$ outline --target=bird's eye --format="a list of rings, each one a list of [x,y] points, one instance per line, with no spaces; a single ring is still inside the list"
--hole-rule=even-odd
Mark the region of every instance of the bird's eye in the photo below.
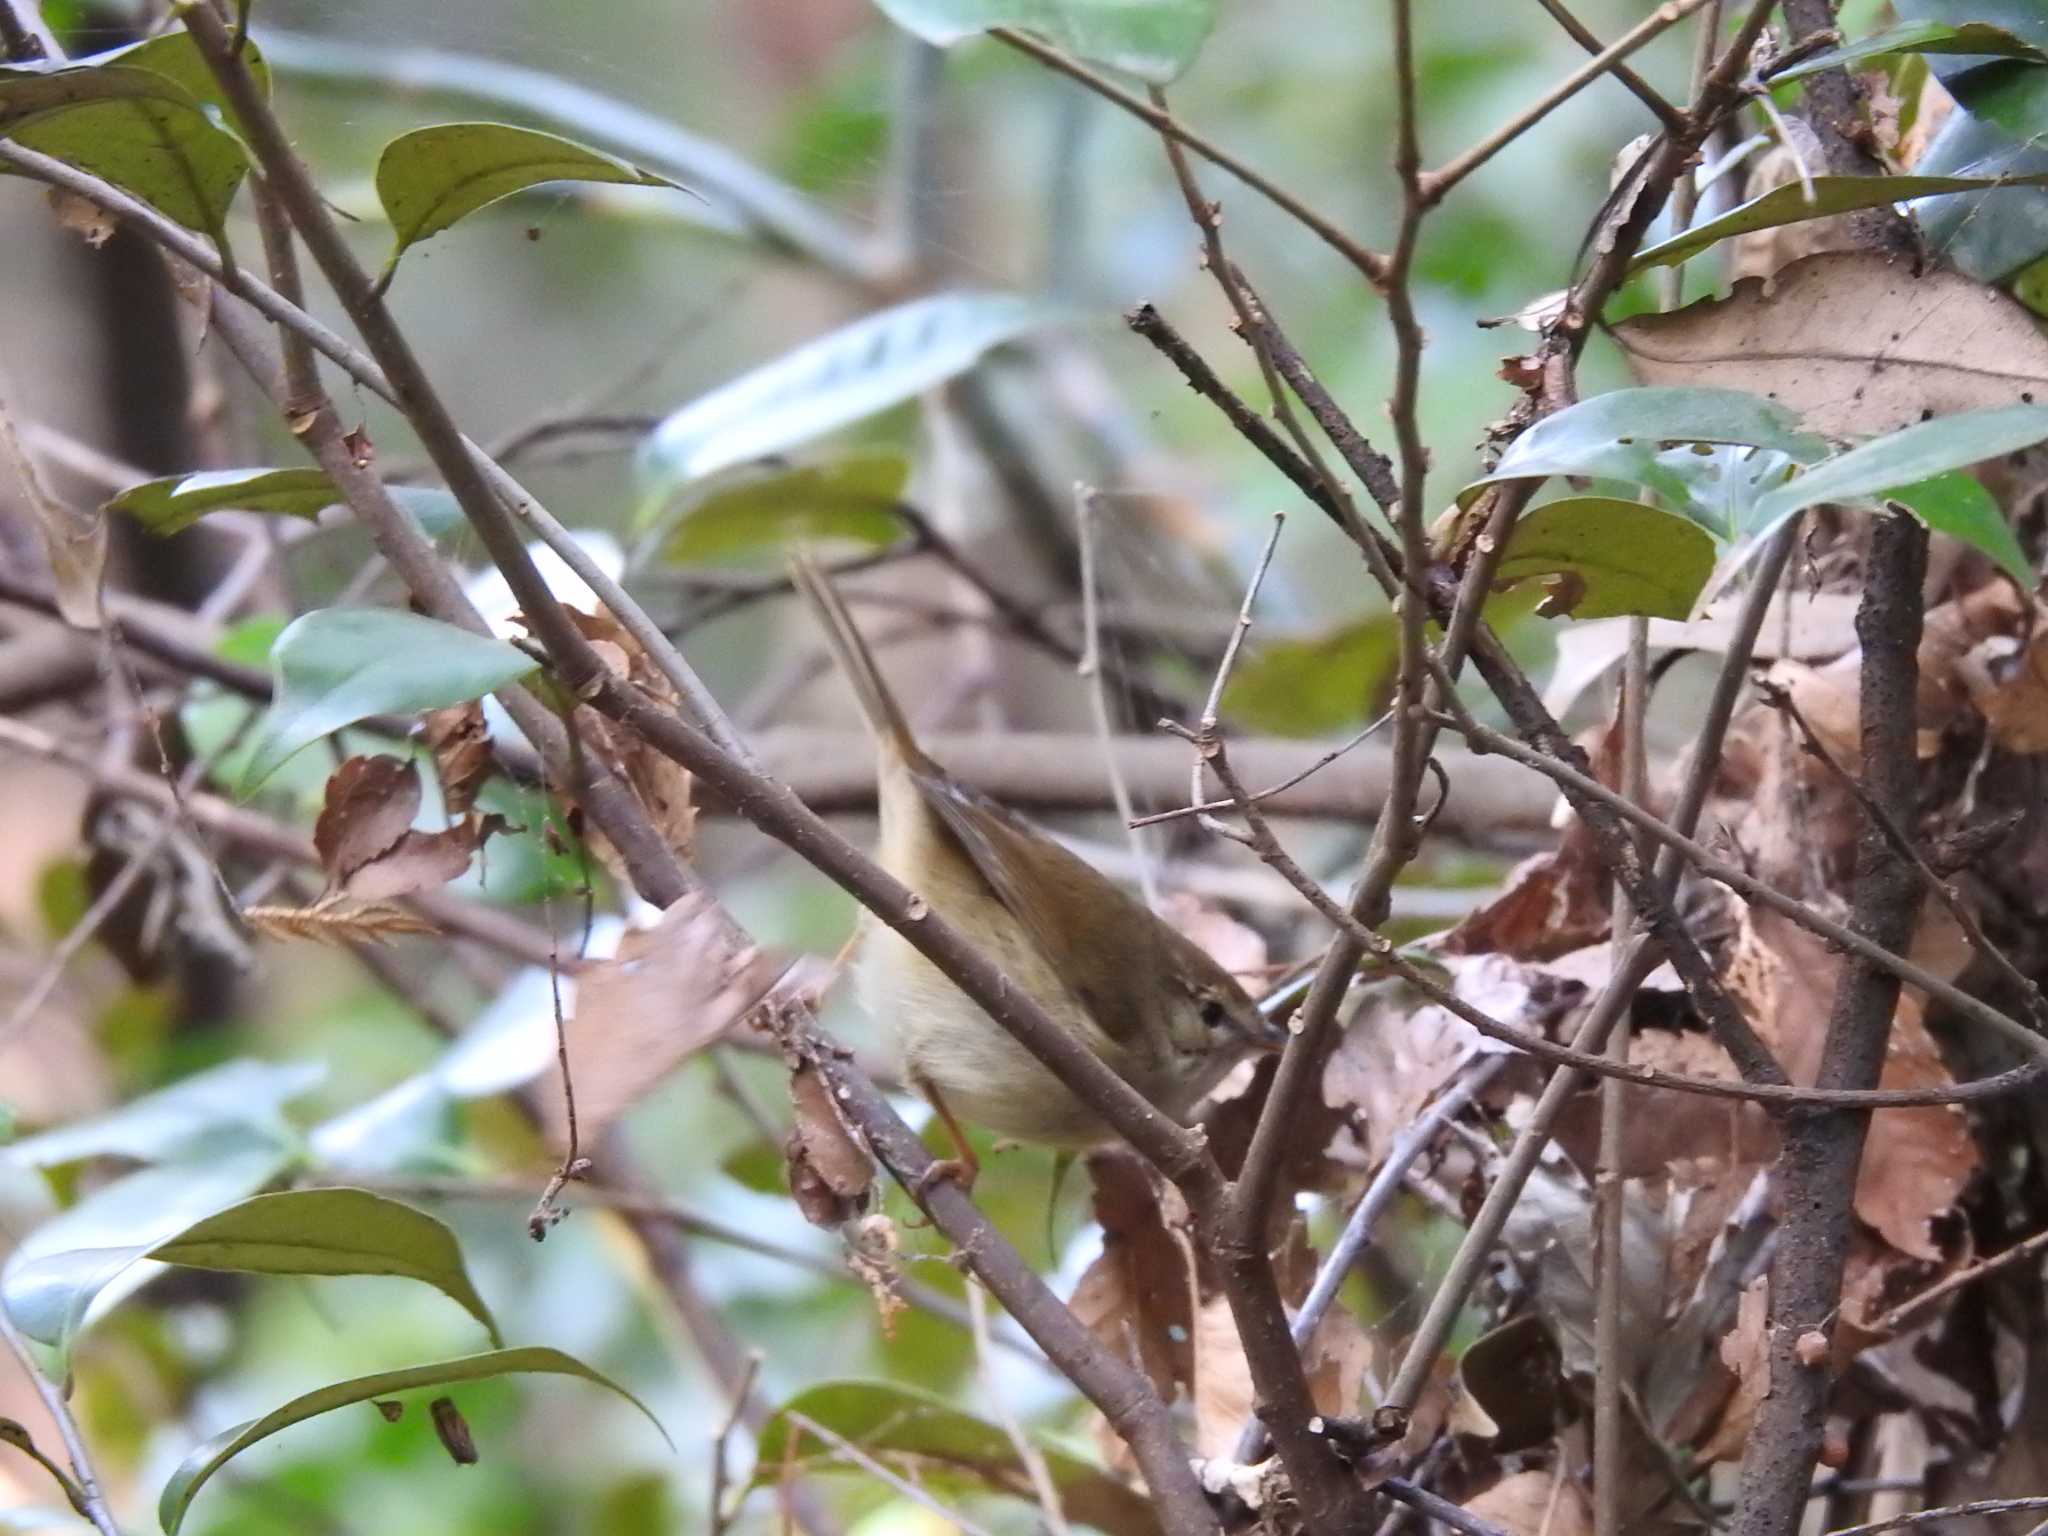
[[[1199,1015],[1205,1027],[1211,1030],[1222,1029],[1229,1021],[1229,1011],[1223,1000],[1214,996],[1208,996],[1201,1002]]]

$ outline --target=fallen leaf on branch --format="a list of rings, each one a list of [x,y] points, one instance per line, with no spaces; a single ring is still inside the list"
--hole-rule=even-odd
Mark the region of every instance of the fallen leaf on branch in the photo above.
[[[1911,266],[1868,251],[1812,255],[1783,268],[1773,279],[1740,281],[1727,299],[1701,301],[1669,313],[1637,315],[1612,329],[1640,383],[1719,386],[1764,394],[1798,412],[1808,427],[1835,437],[1866,437],[1886,433],[1937,415],[2019,403],[2026,393],[2048,398],[2048,341],[2029,310],[2005,294],[1951,271],[1933,267],[1916,277]]]
[[[1089,1155],[1087,1165],[1094,1188],[1094,1212],[1103,1230],[1103,1249],[1075,1286],[1069,1304],[1078,1319],[1119,1356],[1139,1366],[1167,1402],[1195,1383],[1196,1371],[1194,1335],[1198,1278],[1185,1207],[1173,1191],[1162,1197],[1139,1158],[1126,1151],[1107,1149]]]
[[[732,948],[726,924],[711,898],[695,893],[677,900],[651,928],[627,930],[614,957],[584,970],[577,978],[574,1012],[564,1027],[581,1139],[588,1145],[691,1055],[721,1037],[761,1001],[780,974],[780,967],[756,947]],[[559,1145],[567,1132],[560,1099],[550,1098],[550,1132]]]
[[[792,1071],[789,1085],[796,1119],[784,1147],[792,1195],[805,1218],[816,1226],[837,1227],[864,1213],[870,1203],[874,1173],[872,1162],[844,1116],[823,1077],[808,1062]]]
[[[390,756],[376,755],[348,758],[329,779],[323,809],[315,827],[314,842],[329,879],[329,893],[364,903],[383,902],[442,886],[464,874],[479,846],[508,824],[498,815],[466,816],[447,829],[429,833],[410,828],[423,797],[416,764]]]
[[[621,776],[632,789],[670,850],[686,860],[693,854],[697,815],[692,774],[656,749],[628,727],[581,706],[574,714],[575,729],[585,748]],[[680,710],[677,692],[628,631],[609,613],[588,614],[569,607],[566,612],[611,671],[664,707]],[[594,826],[587,833],[593,852],[622,884],[631,885],[622,857]]]
[[[1721,1341],[1716,1356],[1733,1385],[1715,1426],[1696,1447],[1695,1455],[1702,1464],[1739,1458],[1769,1387],[1768,1276],[1760,1274],[1743,1289],[1734,1326]]]
[[[53,187],[47,193],[57,224],[79,235],[89,247],[97,249],[105,245],[118,228],[118,220],[97,204],[73,192]]]
[[[478,791],[491,770],[491,748],[480,699],[463,704],[427,711],[421,718],[420,735],[434,759],[441,784],[445,810],[451,818],[464,816],[474,807]]]

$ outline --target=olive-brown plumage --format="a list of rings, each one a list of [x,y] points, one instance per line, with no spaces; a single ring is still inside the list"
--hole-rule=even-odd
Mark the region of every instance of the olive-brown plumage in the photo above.
[[[1276,1046],[1282,1037],[1221,965],[1095,869],[947,772],[922,751],[843,602],[812,561],[795,563],[796,583],[812,603],[878,743],[879,863],[970,936],[1016,984],[1159,1109],[1179,1118],[1251,1048]],[[1108,1134],[1098,1117],[902,937],[878,925],[863,941],[856,971],[864,1005],[896,1038],[907,1074],[933,1098],[1003,1136],[1071,1148],[1094,1144]]]

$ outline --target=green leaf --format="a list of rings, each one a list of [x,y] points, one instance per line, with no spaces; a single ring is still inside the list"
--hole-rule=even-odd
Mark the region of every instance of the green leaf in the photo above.
[[[249,167],[249,156],[204,61],[188,36],[179,31],[63,66],[0,69],[0,134],[123,188],[187,228],[207,233],[226,255],[225,215]],[[268,69],[252,45],[246,56],[259,84],[267,91]]]
[[[1974,477],[1958,470],[1902,487],[1895,487],[1885,493],[1885,500],[1901,504],[1931,529],[1955,538],[1987,555],[2017,582],[2023,592],[2033,592],[2038,580],[1996,500]]]
[[[1060,318],[1064,310],[1014,295],[949,293],[918,300],[870,316],[804,346],[697,399],[664,419],[642,451],[642,466],[659,494],[724,468],[780,453],[893,406],[969,369],[989,350]]]
[[[1192,63],[1216,21],[1217,0],[877,0],[877,4],[896,24],[941,48],[1001,25],[1038,32],[1066,52],[1160,84],[1173,80]]]
[[[1668,443],[1754,445],[1807,463],[1826,456],[1826,442],[1801,430],[1796,414],[1781,405],[1742,391],[1674,386],[1657,386],[1613,391],[1586,399],[1539,421],[1512,442],[1493,471],[1460,491],[1459,505],[1468,505],[1488,484],[1563,475],[1607,479],[1647,485],[1677,505],[1689,498],[1684,476],[1659,457]]]
[[[103,510],[131,515],[150,532],[163,537],[191,526],[207,513],[218,510],[236,510],[317,519],[320,512],[340,499],[327,474],[315,468],[259,469],[209,471],[165,477],[134,485],[105,503]]]
[[[514,194],[545,183],[567,181],[661,187],[680,190],[675,182],[616,157],[547,132],[489,122],[467,122],[437,125],[408,132],[391,141],[380,155],[375,180],[377,193],[394,229],[394,246],[377,286],[387,287],[406,248],[443,231],[471,213]]]
[[[132,515],[148,532],[164,537],[183,530],[213,511],[235,510],[316,520],[325,508],[344,503],[340,490],[321,469],[254,467],[168,476],[134,485],[104,504],[104,510]],[[464,519],[450,492],[436,487],[386,486],[387,494],[412,514],[432,538],[442,537]]]
[[[1815,55],[1786,70],[1769,75],[1772,84],[1792,81],[1826,70],[1898,53],[1925,53],[1988,56],[2022,59],[2035,63],[2048,63],[2048,53],[1998,26],[1976,20],[1954,24],[1925,20],[1904,22],[1859,41]]]
[[[1682,234],[1642,251],[1631,264],[1630,272],[1682,263],[1722,240],[1745,233],[1858,210],[1892,205],[1923,197],[2048,186],[2048,173],[1997,177],[1929,175],[1871,176],[1817,176],[1812,179],[1813,198],[1807,199],[1805,187],[1796,181],[1777,187],[1719,217],[1693,227]]]
[[[185,1148],[185,1160],[153,1167],[120,1178],[30,1233],[0,1273],[0,1301],[22,1333],[55,1351],[64,1362],[82,1331],[163,1270],[145,1259],[152,1248],[198,1220],[257,1191],[289,1170],[301,1155],[296,1144],[245,1129],[222,1132]]]
[[[1744,556],[1796,512],[1817,504],[1882,498],[1957,469],[2018,450],[2048,438],[2048,406],[2021,405],[1962,413],[1914,424],[1814,466],[1759,499],[1750,526],[1745,529]],[[2002,538],[1983,518],[1984,507],[1967,496],[1937,488],[1932,503],[1951,526],[1939,530],[1965,540],[1995,560],[2030,592],[2034,581],[2003,519],[1992,507],[1992,524],[2004,530]],[[1912,499],[1898,498],[1914,511]]]
[[[814,1385],[788,1401],[764,1424],[758,1440],[753,1486],[772,1484],[791,1466],[808,1474],[852,1469],[841,1451],[791,1419],[798,1415],[834,1433],[880,1463],[941,1491],[984,1489],[1029,1498],[1031,1483],[1011,1436],[1004,1428],[959,1410],[936,1396],[884,1381],[848,1380]],[[1105,1471],[1051,1445],[1038,1446],[1067,1516],[1115,1536],[1157,1536],[1159,1525],[1151,1499]]]
[[[47,1168],[102,1155],[146,1162],[180,1158],[196,1142],[225,1130],[244,1129],[276,1140],[291,1134],[281,1108],[315,1086],[325,1077],[326,1067],[318,1062],[275,1063],[240,1058],[190,1076],[107,1113],[21,1140],[0,1151],[0,1160],[17,1166]]]
[[[612,1391],[638,1408],[667,1440],[666,1432],[644,1403],[602,1373],[564,1353],[546,1347],[524,1347],[490,1352],[342,1381],[292,1399],[266,1415],[225,1430],[197,1446],[180,1465],[160,1494],[159,1519],[166,1536],[175,1536],[199,1488],[233,1456],[278,1432],[334,1409],[417,1389],[441,1387],[513,1374],[554,1374],[580,1377]]]
[[[1575,589],[1558,604],[1559,611],[1578,620],[1630,615],[1685,619],[1714,568],[1716,547],[1708,533],[1687,518],[1637,502],[1595,495],[1555,500],[1524,515],[1515,526],[1499,568],[1496,591],[1538,577],[1569,572]]]
[[[1398,653],[1398,624],[1391,614],[1380,613],[1317,636],[1271,639],[1256,643],[1241,656],[1221,699],[1222,713],[1246,728],[1290,736],[1321,736],[1362,723],[1382,700]]]
[[[909,476],[909,461],[900,454],[871,454],[824,464],[776,469],[712,491],[687,508],[664,541],[661,552],[667,562],[689,564],[814,540],[843,539],[879,547],[894,542],[905,530],[895,509]]]
[[[472,1284],[454,1234],[440,1220],[403,1203],[357,1188],[301,1189],[257,1196],[202,1220],[151,1250],[148,1258],[189,1268],[255,1273],[311,1275],[388,1275],[418,1280],[439,1289],[482,1323],[495,1347],[504,1344],[492,1315]]]
[[[288,758],[321,737],[372,715],[412,712],[466,702],[533,674],[539,663],[509,643],[415,615],[384,609],[318,609],[299,617],[280,636],[270,656],[275,694],[239,788],[246,796]]]

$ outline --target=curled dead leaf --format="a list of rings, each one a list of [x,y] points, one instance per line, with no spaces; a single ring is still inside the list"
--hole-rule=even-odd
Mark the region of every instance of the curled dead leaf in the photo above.
[[[1511,1474],[1462,1505],[1468,1514],[1511,1536],[1588,1536],[1592,1529],[1591,1512],[1585,1497],[1573,1481],[1557,1470],[1530,1470]]]
[[[1138,1365],[1166,1401],[1193,1386],[1196,1375],[1194,1331],[1198,1286],[1195,1251],[1187,1227],[1187,1213],[1176,1192],[1159,1190],[1141,1161],[1128,1151],[1105,1149],[1090,1154],[1086,1163],[1094,1189],[1094,1211],[1103,1231],[1103,1249],[1075,1286],[1069,1304],[1075,1315],[1113,1351]]]
[[[421,718],[420,735],[435,760],[446,812],[451,818],[466,815],[475,805],[478,791],[491,770],[491,748],[480,699],[427,712]]]
[[[329,777],[323,809],[315,827],[315,845],[328,876],[330,894],[363,903],[386,902],[424,890],[436,889],[465,874],[478,847],[508,824],[499,815],[467,816],[440,832],[415,831],[410,825],[420,806],[422,794],[416,764],[386,755],[350,757]]]
[[[118,228],[118,220],[99,205],[70,191],[53,187],[48,190],[48,199],[58,225],[79,235],[94,250],[104,246]]]
[[[686,769],[658,751],[628,727],[584,707],[576,710],[573,723],[586,751],[590,751],[627,782],[669,847],[686,860],[693,853],[697,818],[693,777]],[[572,608],[565,610],[609,669],[661,704],[677,709],[681,703],[672,685],[626,629],[608,612],[588,614]],[[593,852],[622,883],[629,883],[622,857],[593,827],[587,833]]]
[[[829,1086],[815,1068],[806,1062],[791,1073],[790,1088],[795,1120],[784,1147],[792,1195],[805,1218],[816,1226],[837,1227],[864,1213],[871,1201],[873,1165],[835,1100]]]

